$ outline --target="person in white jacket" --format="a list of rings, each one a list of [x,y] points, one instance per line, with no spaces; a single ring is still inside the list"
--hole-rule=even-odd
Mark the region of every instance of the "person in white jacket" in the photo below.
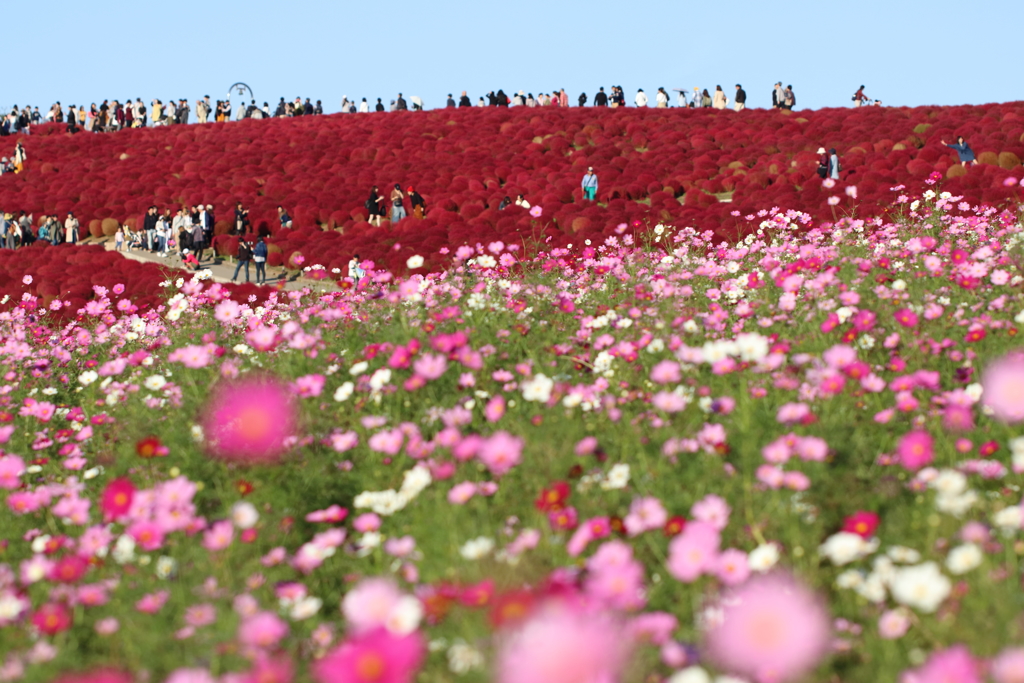
[[[656,95],[656,108],[669,108],[669,97],[667,93],[663,87],[660,87]]]
[[[648,103],[648,99],[646,95],[642,89],[639,89],[637,94],[635,98],[635,103],[637,107],[647,107]]]

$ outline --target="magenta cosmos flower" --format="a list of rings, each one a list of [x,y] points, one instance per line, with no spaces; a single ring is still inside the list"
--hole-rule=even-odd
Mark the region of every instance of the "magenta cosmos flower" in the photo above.
[[[422,663],[426,649],[422,637],[416,632],[403,636],[396,636],[382,628],[368,633],[353,636],[316,663],[313,668],[313,677],[321,683],[410,683],[415,677]]]
[[[711,658],[728,671],[752,678],[760,683],[780,683],[798,678],[816,666],[828,650],[830,639],[829,618],[826,610],[816,595],[801,583],[787,574],[777,573],[753,578],[740,587],[729,591],[722,600],[722,619],[706,632],[706,645]]]
[[[1024,354],[1015,352],[995,361],[987,367],[982,376],[982,402],[990,408],[997,419],[1010,423],[1014,423],[1024,420]]]
[[[284,452],[286,438],[294,434],[297,424],[296,408],[291,393],[286,385],[270,377],[250,377],[220,385],[215,391],[207,407],[202,426],[209,451],[214,457],[237,462],[265,462],[277,460]]]

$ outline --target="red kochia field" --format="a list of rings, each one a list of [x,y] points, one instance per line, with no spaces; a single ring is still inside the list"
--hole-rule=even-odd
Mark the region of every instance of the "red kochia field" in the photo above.
[[[235,201],[250,207],[254,225],[274,234],[272,264],[301,251],[307,263],[340,268],[353,252],[399,271],[409,255],[420,254],[436,266],[440,248],[494,240],[517,242],[548,237],[561,244],[609,233],[623,222],[691,226],[733,238],[751,224],[737,216],[774,206],[802,210],[820,218],[832,218],[827,199],[848,184],[857,185],[856,211],[862,217],[881,213],[894,196],[890,188],[940,172],[947,178],[941,187],[974,203],[999,204],[1015,196],[1003,180],[1024,175],[1024,103],[950,107],[831,109],[797,112],[574,108],[456,110],[328,116],[187,126],[68,136],[59,126],[41,126],[23,140],[30,158],[26,173],[0,177],[0,206],[7,211],[74,213],[98,235],[105,217],[138,226],[147,205],[214,204],[221,234],[229,228]],[[396,226],[370,227],[364,205],[371,184],[386,194],[394,184],[413,185],[428,200],[426,219],[408,218]],[[837,189],[825,190],[815,174],[818,146],[836,147],[843,161],[843,181]],[[938,143],[964,134],[982,163],[963,172],[953,152]],[[588,166],[594,166],[601,180],[597,204],[583,202],[579,182]],[[497,212],[500,199],[520,193],[544,212],[538,220],[515,206]],[[277,234],[276,207],[281,203],[294,216],[296,229],[287,235]],[[844,197],[839,209],[850,211],[855,203]]]

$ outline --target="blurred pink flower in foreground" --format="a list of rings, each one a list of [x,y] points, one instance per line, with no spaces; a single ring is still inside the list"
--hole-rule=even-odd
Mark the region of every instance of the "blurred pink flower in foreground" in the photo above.
[[[814,593],[789,575],[778,573],[753,578],[742,586],[727,592],[721,602],[722,618],[705,632],[707,648],[712,659],[728,671],[752,678],[760,683],[775,683],[796,679],[816,666],[828,650],[830,639],[829,618],[826,609]]]
[[[904,672],[900,677],[900,683],[929,683],[945,681],[960,683],[981,683],[983,679],[980,674],[978,662],[974,659],[965,646],[957,645],[944,650],[932,653],[927,662],[918,669]]]
[[[276,460],[285,452],[285,439],[295,433],[297,418],[295,406],[287,386],[270,377],[251,377],[218,386],[206,409],[203,428],[209,451],[214,457],[238,462],[264,462]]]
[[[497,683],[612,683],[621,679],[621,671],[629,655],[629,642],[621,625],[609,617],[585,612],[563,604],[554,604],[542,609],[518,629],[507,635],[497,656]]]
[[[1014,423],[1024,420],[1024,354],[1012,353],[992,363],[986,368],[982,376],[982,402],[992,410],[996,418],[1005,422]]]

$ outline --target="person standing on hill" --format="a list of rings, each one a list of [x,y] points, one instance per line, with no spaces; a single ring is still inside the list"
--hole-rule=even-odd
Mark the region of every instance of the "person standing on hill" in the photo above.
[[[712,104],[713,108],[723,110],[727,107],[727,99],[720,85],[717,85]]]
[[[20,140],[16,145],[14,155],[13,154],[14,173],[17,174],[21,173],[24,169],[24,164],[27,158],[26,152]]]
[[[414,217],[418,219],[423,219],[426,210],[425,201],[421,195],[411,186],[407,187],[407,195],[409,196]]]
[[[828,166],[829,173],[829,177],[834,180],[838,181],[840,178],[841,165],[835,148],[831,148],[829,152],[829,168]]]
[[[565,107],[569,107],[569,98],[564,88],[559,89],[558,97],[560,106]]]
[[[159,217],[156,206],[150,206],[147,210],[144,220],[143,229],[145,237],[146,249],[153,253],[154,249],[156,225]]]
[[[783,108],[787,110],[792,110],[796,104],[796,100],[792,85],[787,85],[783,94],[784,98],[783,103]]]
[[[667,93],[663,87],[659,87],[656,96],[656,108],[669,108],[669,98]]]
[[[782,106],[784,101],[784,94],[781,81],[775,84],[772,93],[772,107],[779,110]]]
[[[69,244],[76,244],[79,237],[79,221],[70,211],[64,224],[65,232],[65,237],[64,241]]]
[[[607,95],[604,91],[604,87],[600,87],[599,92],[595,95],[594,102],[594,106],[600,107],[604,107],[608,105],[608,99]]]
[[[962,136],[958,136],[956,144],[948,144],[942,139],[941,144],[955,150],[957,154],[962,167],[964,167],[968,164],[972,165],[977,165],[977,160],[973,151]]]
[[[637,107],[647,107],[648,103],[648,99],[646,95],[642,89],[639,89],[635,97],[635,103]]]
[[[375,227],[379,227],[381,222],[381,217],[383,213],[381,204],[384,202],[384,198],[378,194],[378,186],[372,186],[368,199],[364,205],[368,212],[368,222]]]
[[[249,268],[250,262],[253,256],[253,251],[251,246],[243,237],[239,242],[237,254],[238,262],[231,281],[235,282],[242,267],[244,266],[247,284],[250,280],[249,275]]]
[[[456,107],[456,103],[454,99],[453,98],[452,94],[448,94],[448,96],[446,102],[446,108],[454,108]]]
[[[734,100],[734,109],[738,112],[745,109],[746,94],[745,92],[740,84],[736,84],[736,92]]]
[[[269,251],[264,238],[260,235],[253,249],[253,260],[255,264],[255,268],[256,284],[264,284],[266,281],[266,269],[265,271],[267,256]]]
[[[459,102],[459,108],[466,107],[473,107],[470,99],[468,96],[466,91],[462,91]]]
[[[584,192],[584,198],[589,201],[594,201],[596,197],[596,193],[598,189],[598,177],[594,172],[593,167],[588,167],[588,171],[583,177],[581,184],[581,186]]]
[[[865,102],[867,102],[869,98],[864,93],[865,86],[861,85],[855,93],[852,98],[855,107],[863,106]]]
[[[578,101],[578,105],[579,107],[583,107],[586,105],[588,98],[585,92],[579,95]]]
[[[390,200],[392,205],[391,220],[392,227],[407,216],[404,206],[404,193],[402,192],[400,184],[396,183],[390,195]]]
[[[820,178],[824,180],[828,176],[829,164],[829,156],[823,147],[819,147],[816,153],[819,155],[819,165],[816,172]]]

